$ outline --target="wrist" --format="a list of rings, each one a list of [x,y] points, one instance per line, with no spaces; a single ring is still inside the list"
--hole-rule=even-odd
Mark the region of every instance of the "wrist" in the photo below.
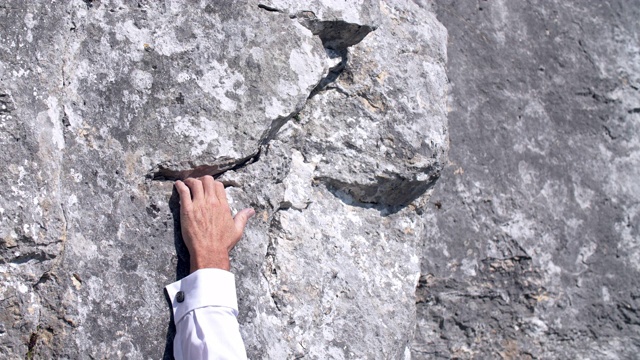
[[[214,255],[205,257],[199,256],[192,256],[190,259],[190,273],[194,272],[201,269],[212,268],[220,269],[228,271],[230,270],[230,262],[229,258],[228,253],[220,253]]]

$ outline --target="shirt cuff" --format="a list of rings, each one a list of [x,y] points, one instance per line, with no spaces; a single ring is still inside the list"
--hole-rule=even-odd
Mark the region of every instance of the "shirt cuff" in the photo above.
[[[166,290],[171,300],[174,319],[176,324],[182,319],[184,315],[195,309],[210,306],[220,306],[230,308],[236,317],[238,313],[238,310],[235,283],[235,276],[230,272],[220,269],[207,268],[198,270],[188,276],[165,287]]]

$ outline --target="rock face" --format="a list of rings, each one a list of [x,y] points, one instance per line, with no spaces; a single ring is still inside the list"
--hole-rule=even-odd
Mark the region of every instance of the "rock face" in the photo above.
[[[294,1],[136,1],[79,0],[57,3],[10,1],[0,5],[0,141],[3,147],[0,204],[0,356],[4,358],[170,358],[172,330],[162,287],[186,274],[185,250],[178,231],[177,204],[171,180],[210,173],[226,183],[234,209],[253,206],[258,213],[234,252],[232,261],[237,277],[241,327],[250,358],[398,358],[409,355],[415,324],[415,289],[420,273],[420,255],[424,230],[423,213],[431,189],[443,167],[448,144],[446,118],[446,32],[430,8],[410,2],[314,1],[302,7]]]
[[[173,179],[212,174],[225,183],[234,209],[253,206],[258,212],[232,256],[238,287],[241,330],[250,358],[285,359],[589,358],[596,359],[635,358],[640,350],[640,77],[638,1],[412,1],[140,1],[86,0],[43,2],[13,0],[0,4],[0,167],[0,358],[171,358],[173,330],[162,288],[187,274],[187,256],[180,233]]]
[[[425,211],[425,244],[420,285],[417,291],[418,325],[412,347],[412,358],[507,359],[634,359],[640,352],[640,124],[640,62],[639,33],[640,3],[636,1],[585,2],[579,1],[484,1],[474,2],[439,0],[434,2],[438,17],[449,32],[448,73],[452,86],[449,119],[451,144],[450,161],[431,197],[432,211]]]

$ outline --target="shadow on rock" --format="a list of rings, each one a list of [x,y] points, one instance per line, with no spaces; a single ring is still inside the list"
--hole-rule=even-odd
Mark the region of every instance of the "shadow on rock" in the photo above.
[[[327,189],[331,193],[347,205],[375,209],[379,211],[381,216],[386,216],[394,214],[406,207],[421,196],[435,185],[439,177],[439,172],[427,181],[421,181],[405,179],[391,179],[379,178],[377,183],[365,185],[361,184],[351,184],[337,180],[328,178],[316,178],[319,182],[323,182]]]
[[[178,260],[176,267],[176,276],[175,280],[177,281],[189,275],[190,264],[189,263],[189,254],[181,233],[180,210],[179,196],[174,186],[169,202],[169,207],[173,218],[174,234],[174,243]],[[164,360],[174,359],[173,354],[173,342],[176,331],[172,308],[172,303],[165,289],[164,293],[170,312],[170,320],[167,331],[165,349],[163,357]]]

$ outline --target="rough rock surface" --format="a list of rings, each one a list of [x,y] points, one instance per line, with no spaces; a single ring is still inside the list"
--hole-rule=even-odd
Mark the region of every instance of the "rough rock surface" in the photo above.
[[[457,358],[462,359],[636,359],[640,351],[640,24],[640,1],[467,1],[437,0],[432,3],[449,34],[448,73],[452,88],[449,118],[451,148],[450,161],[431,197],[432,209],[425,214],[425,248],[418,297],[418,325],[412,347],[413,359]]]
[[[409,355],[415,324],[415,287],[418,281],[424,224],[421,218],[429,193],[443,166],[448,145],[446,119],[446,32],[430,8],[410,2],[345,1],[314,1],[302,8],[294,1],[100,1],[26,2],[17,0],[0,3],[0,141],[2,145],[0,187],[0,358],[170,358],[172,330],[162,287],[186,274],[185,251],[178,229],[176,196],[169,180],[206,174],[216,175],[225,182],[235,209],[253,205],[258,213],[232,257],[237,276],[241,327],[250,358],[397,358]]]

